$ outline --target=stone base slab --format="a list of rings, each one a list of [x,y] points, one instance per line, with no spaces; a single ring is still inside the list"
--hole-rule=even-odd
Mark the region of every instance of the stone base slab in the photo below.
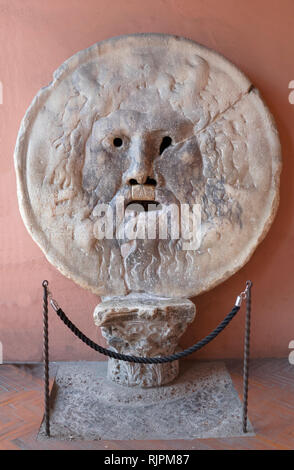
[[[84,362],[63,364],[59,365],[51,397],[51,437],[57,439],[114,440],[148,440],[214,438],[242,436],[242,406],[224,362],[204,362],[187,360],[180,363],[180,374],[174,382],[158,388],[125,387],[107,379],[107,362]],[[44,424],[42,424],[38,437],[45,440]],[[249,422],[247,436],[253,433],[252,427]]]

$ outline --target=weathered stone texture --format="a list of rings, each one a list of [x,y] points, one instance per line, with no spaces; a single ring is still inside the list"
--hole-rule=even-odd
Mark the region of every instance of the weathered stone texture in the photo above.
[[[20,209],[27,228],[48,258],[61,272],[83,286],[100,295],[123,295],[132,292],[142,292],[169,297],[189,297],[210,289],[237,271],[249,258],[268,230],[277,209],[280,166],[280,145],[275,124],[259,93],[237,68],[220,55],[186,39],[166,35],[148,34],[121,37],[99,43],[73,56],[58,69],[51,84],[39,92],[26,114],[19,133],[15,154]],[[184,250],[182,238],[161,240],[99,239],[97,225],[99,203],[106,203],[113,207],[121,196],[127,202],[148,199],[162,205],[173,203],[178,207],[184,203],[201,205],[201,244],[197,250]],[[149,177],[157,183],[144,185]],[[164,217],[163,210],[158,210],[158,217]],[[135,180],[139,184],[134,187],[130,182]]]
[[[124,354],[143,357],[144,356],[156,357],[169,355],[174,353],[180,338],[186,329],[187,325],[193,321],[195,316],[195,305],[187,299],[157,298],[142,294],[128,295],[130,296],[119,297],[99,303],[94,312],[94,320],[96,325],[101,327],[102,333],[108,343],[114,351]],[[162,364],[147,364],[131,363],[110,358],[108,362],[108,377],[117,383],[130,386],[139,385],[143,387],[150,387],[159,386],[171,382],[178,374],[179,370],[178,361]]]

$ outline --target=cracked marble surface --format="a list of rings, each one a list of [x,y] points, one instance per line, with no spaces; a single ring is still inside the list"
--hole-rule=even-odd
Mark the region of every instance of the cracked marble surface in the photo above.
[[[155,34],[121,36],[99,43],[72,56],[55,72],[53,82],[39,92],[27,112],[20,129],[15,154],[19,204],[26,227],[47,257],[62,273],[98,295],[117,296],[137,291],[167,297],[191,297],[209,289],[226,279],[243,266],[267,232],[275,215],[279,199],[280,147],[277,130],[271,115],[258,92],[244,74],[222,56],[194,42],[174,36]],[[134,194],[153,200],[162,206],[172,204],[180,208],[182,204],[201,206],[201,244],[197,250],[183,250],[183,236],[173,240],[169,232],[167,239],[98,239],[98,206],[102,203],[114,208],[120,196],[130,203]],[[157,183],[145,189],[147,179]],[[138,182],[137,190],[131,188],[130,181]],[[164,217],[164,210],[158,210],[158,217]]]

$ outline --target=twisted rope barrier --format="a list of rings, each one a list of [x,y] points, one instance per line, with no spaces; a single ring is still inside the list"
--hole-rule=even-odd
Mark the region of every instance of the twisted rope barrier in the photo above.
[[[45,418],[45,425],[46,435],[50,437],[50,422],[49,418],[50,414],[49,393],[49,339],[48,316],[48,281],[43,281],[42,286],[43,284],[43,346],[44,370],[44,396]]]
[[[81,332],[68,318],[61,308],[55,310],[58,316],[73,333],[76,336],[89,347],[102,354],[111,358],[134,363],[155,364],[160,364],[175,361],[187,356],[199,350],[215,338],[220,332],[224,330],[238,312],[240,310],[240,306],[235,305],[232,310],[218,326],[209,334],[201,340],[185,350],[168,356],[158,357],[141,357],[130,355],[121,354],[106,348],[105,348],[94,342]]]
[[[242,422],[243,432],[246,433],[247,431],[248,402],[249,371],[250,349],[250,340],[251,318],[251,289],[252,285],[251,281],[247,281],[250,282],[248,291],[246,297],[246,314],[245,327],[244,348],[244,352],[243,375],[243,405]]]
[[[246,298],[246,317],[245,330],[244,353],[243,378],[243,408],[242,419],[243,433],[247,432],[248,394],[250,339],[251,290],[252,282],[246,281],[246,288],[237,298],[235,304],[230,312],[222,321],[218,326],[205,337],[190,347],[180,352],[168,356],[158,357],[141,357],[130,355],[121,354],[101,346],[94,342],[78,329],[76,325],[71,321],[53,298],[48,288],[48,281],[44,280],[42,284],[43,288],[43,319],[44,331],[43,335],[44,355],[44,384],[45,406],[45,427],[46,435],[50,437],[50,418],[49,395],[49,355],[48,332],[48,296],[50,299],[50,304],[58,316],[73,333],[78,338],[88,346],[98,352],[106,356],[120,360],[134,363],[155,364],[160,364],[175,361],[187,356],[199,350],[210,342],[222,332],[232,320],[239,311],[241,306],[242,300]]]

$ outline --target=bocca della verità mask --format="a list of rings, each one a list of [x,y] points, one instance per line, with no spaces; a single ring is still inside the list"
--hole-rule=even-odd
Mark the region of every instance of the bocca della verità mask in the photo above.
[[[102,297],[102,302],[95,308],[94,319],[113,349],[125,353],[149,356],[169,354],[175,351],[179,339],[195,315],[195,306],[188,298],[209,290],[232,275],[247,262],[258,244],[265,236],[276,213],[280,170],[280,146],[277,131],[271,115],[255,87],[233,64],[215,52],[184,38],[158,34],[144,34],[119,37],[104,41],[74,55],[55,72],[53,81],[38,93],[25,115],[18,135],[15,156],[20,211],[28,231],[51,263],[65,275],[83,287]],[[170,382],[178,373],[178,362],[157,365],[131,364],[110,359],[108,371],[109,377],[121,384],[149,386]]]

